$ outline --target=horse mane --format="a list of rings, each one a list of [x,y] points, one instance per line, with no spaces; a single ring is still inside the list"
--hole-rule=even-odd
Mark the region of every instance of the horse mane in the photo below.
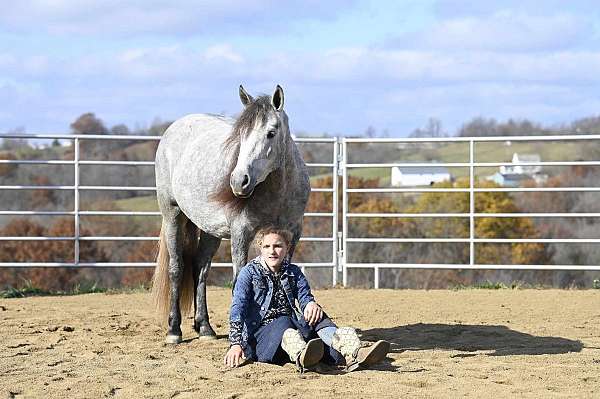
[[[247,137],[259,119],[264,126],[268,119],[269,112],[273,110],[271,102],[271,97],[266,95],[262,95],[247,106],[236,121],[230,134],[224,142],[222,150],[228,164],[227,171],[222,181],[217,185],[216,189],[209,194],[208,199],[218,203],[225,207],[230,214],[238,215],[246,207],[250,198],[241,198],[234,195],[231,189],[229,178],[235,167],[239,153],[242,138]]]

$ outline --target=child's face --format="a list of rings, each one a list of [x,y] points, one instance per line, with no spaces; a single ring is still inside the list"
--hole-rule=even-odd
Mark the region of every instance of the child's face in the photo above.
[[[270,268],[276,271],[280,268],[282,262],[287,254],[288,248],[286,244],[284,239],[278,234],[271,233],[264,236],[262,242],[260,250],[261,254],[261,257]]]

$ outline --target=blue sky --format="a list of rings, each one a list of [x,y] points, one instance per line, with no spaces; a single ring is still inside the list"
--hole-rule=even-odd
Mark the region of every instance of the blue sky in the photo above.
[[[462,124],[477,116],[499,119],[526,118],[548,125],[567,123],[578,118],[600,114],[600,9],[594,1],[522,0],[471,1],[447,0],[349,1],[199,0],[166,1],[162,0],[22,0],[3,3],[0,18],[0,133],[23,127],[29,133],[68,133],[70,123],[84,112],[93,112],[109,126],[124,123],[131,127],[148,126],[154,119],[172,120],[189,113],[207,112],[234,115],[242,109],[236,91],[241,82],[250,93],[271,93],[277,83],[283,85],[292,131],[311,134],[354,135],[363,133],[369,125],[392,136],[405,136],[432,117],[440,119],[445,130],[452,135]]]

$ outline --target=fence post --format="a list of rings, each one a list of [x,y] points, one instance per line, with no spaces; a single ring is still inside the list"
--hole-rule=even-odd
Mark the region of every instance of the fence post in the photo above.
[[[340,171],[339,167],[341,160],[339,149],[338,138],[334,138],[332,156],[333,160],[332,181],[333,190],[332,195],[332,210],[333,214],[332,221],[332,235],[333,239],[332,246],[332,260],[334,265],[332,269],[332,285],[334,288],[337,284],[337,278],[340,259],[338,254],[341,250],[339,239],[338,224],[338,174]]]
[[[342,138],[342,209],[342,274],[343,286],[347,287],[347,259],[348,249],[347,240],[348,236],[347,215],[348,211],[347,206],[348,200],[347,196],[348,180],[348,173],[346,165],[347,159],[347,143],[345,138]]]
[[[74,262],[75,266],[78,266],[80,261],[80,253],[79,242],[80,234],[79,211],[79,195],[80,173],[79,166],[80,156],[79,151],[80,149],[79,144],[80,146],[79,138],[75,138],[74,141]]]
[[[470,256],[469,263],[472,267],[475,263],[474,238],[475,223],[474,216],[475,209],[474,186],[474,139],[469,140],[469,160],[470,164],[469,167],[470,171],[469,173],[470,177],[469,188],[469,207],[470,233],[469,250]]]

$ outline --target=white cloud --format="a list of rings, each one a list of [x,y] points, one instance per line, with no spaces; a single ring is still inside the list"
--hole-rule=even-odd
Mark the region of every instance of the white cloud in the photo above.
[[[229,61],[233,63],[239,64],[244,62],[244,58],[238,53],[233,50],[232,46],[226,44],[221,45],[215,45],[208,48],[204,51],[203,58],[208,61],[221,60]]]
[[[432,51],[373,49],[357,48],[332,50],[323,54],[309,54],[302,57],[296,54],[288,54],[288,62],[279,62],[284,65],[288,65],[293,76],[320,82],[346,82],[351,85],[360,85],[367,83],[403,85],[426,84],[444,84],[454,82],[479,81],[514,82],[553,82],[558,81],[581,82],[599,82],[600,52],[586,51],[566,51],[543,54],[532,54],[518,53],[507,56],[501,53],[484,52],[458,53],[440,53]],[[255,68],[263,68],[259,63]]]
[[[426,107],[441,107],[451,105],[455,108],[467,106],[474,103],[478,104],[478,108],[487,110],[498,109],[505,105],[520,106],[545,102],[558,106],[584,102],[588,97],[588,93],[567,86],[555,85],[546,85],[533,83],[529,84],[478,83],[466,82],[461,84],[421,87],[393,90],[385,99],[395,105],[403,107],[417,104]],[[524,117],[521,113],[513,115],[517,117]]]
[[[526,14],[511,10],[502,10],[490,15],[480,16],[469,16],[443,20],[426,30],[401,37],[390,41],[391,46],[401,48],[433,49],[446,52],[464,50],[511,52],[552,51],[567,49],[589,41],[594,35],[594,27],[592,22],[587,16],[564,13],[545,15]]]
[[[0,71],[4,71],[13,70],[16,65],[17,67],[18,63],[17,57],[11,54],[5,53],[0,53]]]
[[[42,74],[46,72],[49,66],[49,61],[47,56],[40,55],[31,56],[26,58],[23,63],[23,66],[26,72],[33,75],[38,75]]]
[[[55,124],[60,120],[64,130],[80,113],[93,111],[110,124],[124,122],[133,126],[136,121],[148,121],[157,116],[168,119],[192,112],[224,112],[232,115],[240,110],[235,90],[241,82],[255,95],[260,91],[270,92],[276,83],[282,84],[289,99],[286,103],[295,115],[290,115],[293,128],[314,132],[325,131],[352,134],[360,133],[369,125],[408,133],[431,116],[440,117],[450,130],[476,115],[501,118],[514,117],[530,118],[543,122],[566,121],[593,113],[598,102],[593,88],[600,82],[600,53],[589,51],[566,51],[544,54],[516,53],[508,57],[501,53],[481,52],[438,53],[434,51],[398,50],[366,48],[340,48],[321,53],[274,53],[267,56],[248,54],[228,43],[216,43],[203,49],[180,45],[150,47],[137,47],[106,54],[88,54],[75,59],[31,59],[0,56],[0,71],[6,76],[14,76],[0,90],[1,100],[13,117],[0,122],[4,130],[16,126],[48,126],[50,130],[61,131]],[[28,110],[43,109],[48,115],[38,114],[31,120],[21,112],[24,104]]]
[[[107,54],[87,54],[74,59],[54,59],[48,56],[36,56],[21,58],[0,54],[0,71],[7,76],[23,79],[42,74],[53,80],[84,80],[91,83],[95,79],[117,79],[113,84],[127,84],[127,79],[137,82],[163,79],[172,82],[193,81],[197,82],[236,79],[249,79],[257,81],[280,80],[326,85],[343,83],[352,86],[427,86],[469,82],[524,83],[536,82],[540,83],[577,85],[600,82],[600,51],[564,51],[538,54],[520,53],[507,54],[494,52],[442,53],[432,51],[402,50],[367,48],[350,48],[334,49],[321,53],[277,53],[261,56],[246,53],[226,43],[219,43],[201,49],[178,45],[151,47],[138,47]]]
[[[8,80],[0,80],[0,104],[2,104],[3,111],[12,111],[21,110],[29,105],[33,101],[38,98],[44,96],[44,91],[40,84],[36,82],[24,82],[12,80]]]
[[[228,0],[180,0],[175,2],[167,0],[129,0],[124,2],[119,0],[22,0],[4,3],[0,15],[0,25],[5,31],[18,32],[44,32],[54,34],[76,34],[110,36],[123,36],[143,34],[163,34],[173,35],[208,34],[216,36],[230,32],[247,33],[276,34],[283,29],[293,20],[310,18],[325,20],[332,18],[353,5],[354,1],[331,0],[326,2],[314,0],[302,1],[248,0],[244,1]]]
[[[480,17],[494,14],[501,10],[510,10],[533,15],[538,15],[546,13],[552,10],[561,10],[583,15],[588,15],[597,12],[597,2],[594,0],[544,0],[543,3],[538,0],[496,0],[492,1],[470,0],[434,0],[433,7],[436,16],[443,19],[470,16],[476,16]]]

